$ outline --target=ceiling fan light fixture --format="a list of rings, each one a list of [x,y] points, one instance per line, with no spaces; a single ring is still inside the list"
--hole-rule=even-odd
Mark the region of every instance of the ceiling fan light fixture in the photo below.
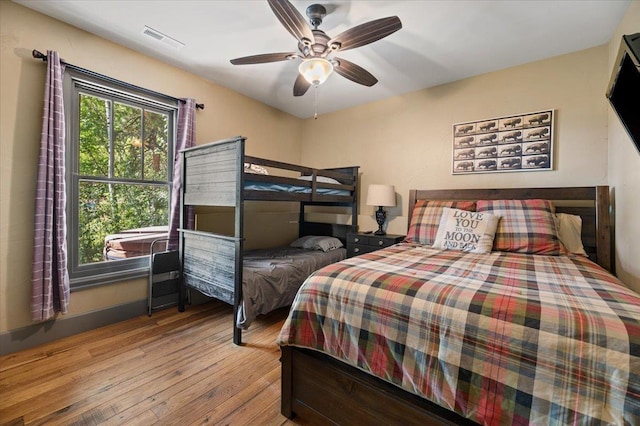
[[[333,71],[333,64],[325,58],[310,58],[305,60],[300,64],[299,69],[300,74],[311,84],[316,85],[322,84],[330,75]]]

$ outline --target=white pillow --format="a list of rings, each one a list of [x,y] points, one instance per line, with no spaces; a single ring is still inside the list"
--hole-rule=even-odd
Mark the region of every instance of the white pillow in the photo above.
[[[435,240],[433,244],[433,248],[457,250],[474,253],[490,253],[492,249],[495,234],[500,217],[486,212],[473,212],[445,207],[444,206]]]
[[[291,247],[296,248],[301,248],[311,250],[321,250],[325,252],[339,248],[344,246],[338,238],[326,236],[312,236],[310,235],[299,238],[290,244]]]
[[[269,174],[267,170],[263,167],[259,165],[248,163],[244,163],[244,172],[248,173],[268,175]]]
[[[323,183],[340,184],[340,182],[335,179],[329,177],[321,176],[316,176],[316,182]],[[311,176],[305,176],[307,175],[298,177],[299,181],[300,180],[312,181],[313,177]]]
[[[581,216],[562,213],[557,213],[555,216],[556,225],[558,232],[558,237],[569,253],[587,256],[582,243],[581,236],[582,221]]]

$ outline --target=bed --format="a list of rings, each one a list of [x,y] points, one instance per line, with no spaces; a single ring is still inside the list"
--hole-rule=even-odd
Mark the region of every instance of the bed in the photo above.
[[[612,268],[608,187],[430,191],[411,190],[408,210],[413,213],[407,242],[325,267],[310,277],[301,288],[278,339],[282,352],[282,414],[326,423],[345,424],[640,424],[640,296],[623,286],[610,272]],[[415,242],[415,236],[434,232],[434,223],[415,225],[418,208],[438,200],[457,203],[474,202],[474,209],[454,205],[455,211],[498,212],[506,219],[499,206],[550,200],[556,210],[545,213],[581,216],[581,240],[586,256],[571,253],[555,241],[553,253],[539,230],[538,216],[525,214],[535,226],[518,232],[535,240],[540,253],[497,251],[473,253],[435,248],[436,243]],[[493,248],[504,242],[509,233],[498,227]]]
[[[179,300],[179,310],[184,312],[189,290],[195,290],[234,306],[233,342],[241,345],[241,331],[247,328],[256,315],[268,313],[272,309],[290,304],[303,280],[314,270],[345,257],[344,248],[327,253],[322,250],[292,250],[289,246],[278,251],[244,253],[244,219],[245,201],[278,201],[299,203],[299,236],[322,236],[344,241],[348,232],[357,228],[357,205],[358,167],[318,169],[245,155],[245,137],[239,137],[197,146],[182,151],[181,208],[179,252],[181,259],[182,282]],[[234,230],[230,236],[186,228],[187,209],[197,206],[231,207],[234,211]],[[305,212],[314,205],[345,210],[351,215],[351,224],[326,224],[307,221]]]

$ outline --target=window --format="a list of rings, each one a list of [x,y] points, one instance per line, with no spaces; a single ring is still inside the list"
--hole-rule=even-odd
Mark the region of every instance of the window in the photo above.
[[[142,276],[148,273],[150,241],[166,236],[169,222],[174,138],[174,127],[177,105],[167,104],[165,99],[155,99],[107,81],[67,71],[65,78],[65,109],[67,125],[67,203],[69,271],[72,289]]]

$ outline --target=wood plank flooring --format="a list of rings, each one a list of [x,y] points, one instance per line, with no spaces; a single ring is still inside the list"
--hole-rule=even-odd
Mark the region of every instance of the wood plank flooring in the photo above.
[[[243,336],[244,346],[237,346],[232,343],[232,311],[230,306],[220,302],[211,302],[203,305],[189,306],[183,314],[172,308],[73,336],[31,349],[0,357],[0,425],[147,425],[151,424],[282,425],[304,424],[300,421],[291,422],[280,414],[280,352],[275,340],[288,311],[283,309],[258,319]]]

